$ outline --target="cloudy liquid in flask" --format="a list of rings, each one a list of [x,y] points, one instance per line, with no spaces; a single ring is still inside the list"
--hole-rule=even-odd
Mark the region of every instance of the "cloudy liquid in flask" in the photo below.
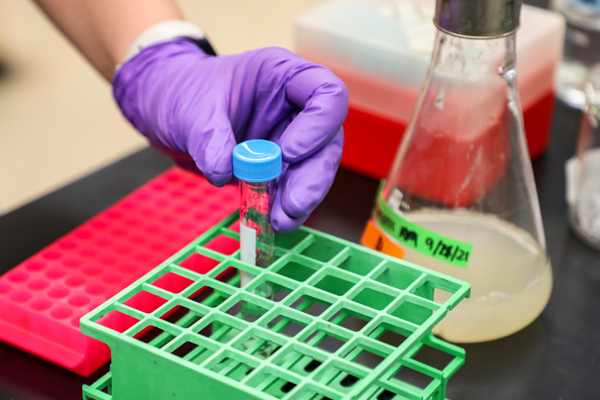
[[[532,322],[543,310],[548,301],[552,286],[552,273],[545,251],[527,232],[497,217],[467,212],[463,213],[437,212],[429,210],[425,212],[404,213],[406,218],[424,228],[445,236],[474,245],[467,268],[463,268],[435,259],[405,246],[405,260],[468,282],[472,287],[471,297],[464,300],[441,321],[433,331],[447,340],[457,342],[476,342],[496,339],[512,334]],[[435,300],[442,303],[451,296],[448,292],[436,291]]]

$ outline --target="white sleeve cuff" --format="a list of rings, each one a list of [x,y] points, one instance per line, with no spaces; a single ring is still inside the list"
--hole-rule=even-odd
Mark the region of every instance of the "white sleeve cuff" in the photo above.
[[[205,33],[201,28],[190,22],[181,20],[171,20],[159,23],[150,27],[140,34],[130,47],[123,61],[123,63],[129,60],[139,53],[145,48],[158,43],[168,41],[176,38],[205,39]]]

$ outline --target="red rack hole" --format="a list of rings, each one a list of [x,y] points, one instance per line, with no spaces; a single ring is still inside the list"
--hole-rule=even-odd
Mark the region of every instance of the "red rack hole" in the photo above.
[[[97,321],[98,324],[118,332],[122,333],[126,331],[140,321],[135,318],[118,311],[114,310],[103,317]]]
[[[204,246],[207,248],[216,251],[222,254],[228,255],[232,254],[240,248],[239,241],[235,240],[224,235],[219,235]]]
[[[197,224],[190,222],[183,222],[180,226],[180,228],[184,231],[196,231],[197,227]]]
[[[46,299],[40,299],[33,301],[30,305],[31,308],[37,311],[44,311],[48,309],[52,306],[52,302]]]
[[[25,272],[21,271],[16,271],[8,275],[8,280],[15,283],[20,283],[25,281],[29,278],[29,274]]]
[[[122,213],[115,211],[109,211],[105,213],[105,216],[110,219],[120,219],[123,215]]]
[[[42,290],[48,287],[49,286],[49,282],[45,280],[39,279],[31,281],[28,285],[28,288],[32,290]]]
[[[133,247],[129,246],[119,246],[115,248],[115,253],[123,255],[131,253],[133,251]]]
[[[157,287],[168,291],[174,293],[179,293],[189,286],[194,282],[189,279],[174,273],[169,272],[164,275],[152,283],[152,285]]]
[[[167,300],[155,295],[145,291],[141,291],[126,301],[124,304],[145,313],[151,313],[167,302]]]
[[[62,255],[60,252],[56,251],[46,251],[42,256],[46,259],[51,260],[55,260],[61,257]]]
[[[131,273],[136,271],[137,270],[137,266],[135,264],[129,263],[124,263],[126,264],[122,264],[118,267],[120,271],[127,273]]]
[[[86,279],[80,276],[72,276],[68,278],[67,278],[65,282],[67,286],[74,287],[78,287],[83,285],[86,281]]]
[[[141,213],[142,215],[150,217],[156,215],[156,211],[152,209],[148,208],[141,210]]]
[[[146,236],[140,235],[134,235],[136,236],[132,236],[130,240],[134,243],[138,244],[142,244],[146,242],[147,242],[148,238]]]
[[[113,241],[107,238],[99,238],[95,243],[99,246],[104,247],[109,246],[113,244]]]
[[[30,292],[20,291],[12,294],[10,297],[11,300],[17,303],[23,303],[28,301],[32,298],[32,294]]]
[[[76,246],[77,248],[77,243],[73,241],[64,241],[59,244],[59,246],[63,249],[67,250],[74,249]]]
[[[85,305],[89,303],[90,299],[86,296],[81,295],[77,295],[69,299],[68,304],[75,307],[80,307]]]
[[[31,271],[38,271],[44,268],[46,264],[42,261],[38,260],[34,260],[36,261],[31,261],[26,264],[25,267],[27,269]]]
[[[106,289],[104,285],[94,283],[89,285],[88,285],[85,290],[88,293],[92,295],[99,295],[103,293]]]
[[[82,269],[83,274],[92,277],[100,275],[102,272],[102,268],[101,268],[97,266],[88,266]]]
[[[111,232],[112,235],[117,237],[121,237],[125,236],[128,232],[128,231],[122,228],[115,228],[117,229],[113,229]]]
[[[181,241],[182,237],[182,235],[176,232],[167,232],[169,233],[165,234],[165,238],[170,241],[177,242]],[[174,222],[175,219],[172,219],[174,220],[168,222],[170,225],[170,223]]]
[[[163,228],[157,225],[148,225],[144,230],[149,233],[153,234],[157,234],[162,232],[163,230]]]
[[[69,268],[73,268],[77,267],[81,265],[81,260],[74,258],[68,258],[70,259],[65,259],[62,264]]]
[[[205,274],[211,270],[217,265],[219,264],[219,261],[212,259],[197,253],[195,253],[180,263],[178,264],[182,267],[201,274]]]
[[[153,255],[149,253],[140,253],[136,255],[135,254],[135,259],[141,262],[142,262],[146,263],[151,261],[153,259]]]
[[[109,255],[107,255],[99,258],[99,262],[105,265],[107,265],[114,264],[118,259],[117,257]]]
[[[90,225],[91,226],[96,229],[101,230],[105,229],[108,225],[106,222],[102,221],[93,221],[95,222],[91,222]]]
[[[121,281],[121,277],[117,274],[108,274],[104,276],[103,275],[102,280],[106,283],[111,284],[115,284]]]
[[[48,292],[48,296],[55,299],[60,299],[65,297],[69,294],[69,290],[65,288],[53,288]]]
[[[82,230],[83,231],[76,232],[75,235],[77,238],[84,239],[88,239],[92,237],[93,235],[92,233],[88,231]]]
[[[191,210],[191,208],[187,206],[182,205],[175,207],[175,211],[180,214],[186,214],[190,212]]]
[[[0,283],[0,294],[5,294],[9,292],[10,292],[11,288],[12,287],[8,284],[4,283]]]
[[[167,181],[174,182],[179,181],[181,179],[180,176],[179,176],[174,173],[173,173],[166,175],[165,178]]]
[[[97,251],[91,248],[85,248],[87,249],[82,249],[80,252],[81,255],[87,257],[92,257],[96,256],[97,252]]]
[[[61,278],[66,275],[66,272],[64,270],[55,268],[55,269],[48,270],[45,275],[49,278],[53,279],[57,279]]]
[[[78,329],[80,329],[80,317],[76,317],[71,320],[71,325]]]

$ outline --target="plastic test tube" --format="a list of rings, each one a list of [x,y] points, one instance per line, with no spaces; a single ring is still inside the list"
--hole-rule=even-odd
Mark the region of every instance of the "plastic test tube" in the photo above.
[[[251,140],[238,144],[233,150],[233,173],[240,181],[241,198],[240,211],[240,235],[241,261],[263,268],[267,267],[273,262],[274,252],[274,233],[271,221],[271,211],[275,190],[275,184],[282,171],[282,157],[280,147],[275,143],[265,140]],[[242,308],[242,315],[245,320],[252,322],[259,318],[262,313],[249,303],[243,303]],[[274,294],[272,284],[262,283],[253,292],[265,298],[272,299]],[[241,271],[241,287],[246,285],[255,277],[249,273]]]

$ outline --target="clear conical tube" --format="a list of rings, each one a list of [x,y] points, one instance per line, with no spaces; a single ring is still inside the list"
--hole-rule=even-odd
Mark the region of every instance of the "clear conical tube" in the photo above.
[[[458,37],[439,31],[432,60],[426,82],[395,160],[382,195],[396,216],[437,236],[429,245],[441,244],[447,257],[440,257],[437,247],[428,252],[388,233],[387,237],[404,250],[406,260],[466,281],[473,285],[471,298],[463,302],[444,319],[437,328],[437,333],[449,340],[459,342],[475,342],[496,339],[510,334],[526,326],[540,314],[548,301],[552,285],[552,273],[545,249],[545,241],[539,205],[524,135],[522,114],[517,90],[515,66],[515,34],[489,40]],[[464,251],[463,263],[458,263],[455,250]],[[452,246],[452,241],[464,244],[462,250]]]

